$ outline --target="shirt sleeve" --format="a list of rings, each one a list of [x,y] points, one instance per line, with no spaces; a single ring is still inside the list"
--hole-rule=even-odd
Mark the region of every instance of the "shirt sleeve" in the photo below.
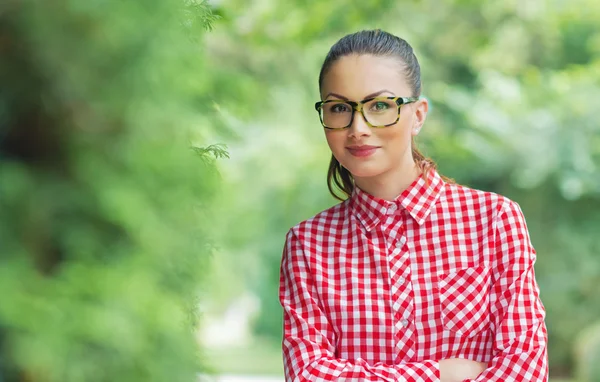
[[[547,332],[544,321],[545,317],[545,310],[539,297],[539,289],[535,279],[534,268],[536,253],[531,243],[523,214],[518,204],[509,201],[499,217],[496,232],[496,251],[497,267],[494,271],[495,280],[490,293],[490,304],[493,330],[495,334],[494,347],[495,356],[488,364],[488,368],[475,379],[468,379],[464,382],[515,381],[544,382],[548,381],[547,344]]]
[[[290,230],[287,236],[282,259],[279,296],[284,312],[283,356],[286,381],[385,381],[416,382],[439,382],[439,365],[437,361],[430,361],[392,365],[380,363],[370,365],[361,359],[350,361],[335,357],[335,335],[332,327],[322,309],[309,266],[300,242],[294,230]]]

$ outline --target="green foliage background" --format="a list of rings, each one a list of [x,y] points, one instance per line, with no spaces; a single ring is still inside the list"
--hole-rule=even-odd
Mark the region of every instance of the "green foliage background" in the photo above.
[[[424,95],[431,101],[431,112],[417,144],[438,163],[442,173],[470,186],[504,194],[522,205],[538,255],[537,277],[548,314],[551,374],[588,376],[600,359],[599,345],[586,336],[600,316],[600,197],[600,127],[597,116],[600,82],[600,6],[596,0],[473,1],[469,0],[281,1],[101,0],[8,0],[0,3],[0,292],[0,381],[167,381],[193,380],[212,365],[194,339],[198,308],[209,304],[224,312],[231,301],[248,290],[260,296],[261,312],[253,323],[253,333],[277,349],[281,334],[281,311],[276,297],[283,239],[289,227],[334,204],[324,181],[330,154],[312,104],[318,99],[317,76],[328,48],[343,35],[362,29],[383,28],[412,43],[423,68]],[[238,366],[252,353],[225,351]]]

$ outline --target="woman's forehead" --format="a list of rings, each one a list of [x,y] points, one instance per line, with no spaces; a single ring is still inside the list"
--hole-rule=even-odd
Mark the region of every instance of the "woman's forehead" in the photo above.
[[[391,57],[380,57],[369,55],[349,55],[341,58],[334,63],[326,74],[323,80],[322,92],[322,96],[332,93],[340,94],[349,99],[360,99],[364,98],[368,95],[386,89],[398,96],[406,96],[411,93],[402,70],[402,64],[398,60]]]

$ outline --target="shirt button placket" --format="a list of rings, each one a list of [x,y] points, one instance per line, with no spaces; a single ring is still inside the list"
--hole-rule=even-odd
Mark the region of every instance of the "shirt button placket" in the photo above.
[[[409,328],[410,322],[409,317],[410,319],[410,314],[408,313],[403,314],[405,315],[397,315],[396,322],[396,327],[400,330],[404,330]]]
[[[386,210],[386,214],[388,215],[392,215],[396,212],[397,208],[398,207],[394,204],[391,204]]]
[[[402,248],[402,244],[400,240],[397,240],[395,244],[395,249],[393,249],[397,252],[399,252]]]
[[[401,354],[406,358],[412,358],[415,354],[413,336],[413,331],[410,325],[410,320],[406,318],[402,318],[397,320],[395,326],[397,331],[397,335],[399,340],[396,345],[399,352]]]
[[[400,248],[406,243],[406,239],[404,235],[401,235],[398,239],[396,243],[396,245],[399,249]]]

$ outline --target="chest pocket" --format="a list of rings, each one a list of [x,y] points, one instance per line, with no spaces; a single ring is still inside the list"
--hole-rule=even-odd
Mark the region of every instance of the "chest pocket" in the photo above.
[[[445,328],[462,336],[471,337],[488,328],[490,323],[489,307],[490,273],[488,268],[481,266],[480,267],[466,268],[447,274],[440,276],[438,283],[438,287],[441,309],[442,320]]]

